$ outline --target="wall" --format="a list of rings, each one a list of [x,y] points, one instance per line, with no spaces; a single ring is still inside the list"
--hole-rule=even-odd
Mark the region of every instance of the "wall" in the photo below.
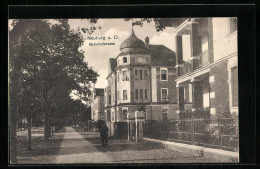
[[[130,93],[130,69],[128,68],[122,68],[121,70],[120,68],[119,79],[119,83],[117,79],[117,92],[118,90],[120,95],[119,98],[119,102],[117,103],[129,103],[130,101],[131,94]],[[127,81],[123,81],[123,71],[127,71],[127,75],[129,80]],[[127,100],[123,100],[123,90],[127,90]]]
[[[168,88],[168,102],[172,102],[176,103],[177,101],[177,96],[176,83],[175,81],[177,77],[176,74],[176,69],[174,68],[168,68],[168,80],[166,81],[161,81],[160,70],[160,68],[156,68],[156,75],[157,85],[156,83],[157,89],[157,102],[162,102],[161,99],[161,89],[164,88]]]
[[[210,81],[211,99],[211,108],[213,108],[211,111],[212,114],[220,112],[223,113],[229,101],[229,90],[228,79],[227,60],[224,61],[211,67],[210,70],[210,77],[211,75]],[[211,96],[213,95],[214,92],[215,97]],[[211,79],[213,79],[214,76],[214,81],[212,80]],[[215,111],[214,109],[215,107]]]
[[[237,52],[237,31],[236,31],[232,34],[230,34],[229,23],[230,25],[230,18],[214,18],[212,19],[213,25],[213,41],[214,57],[214,61],[216,61],[235,52]]]
[[[230,111],[233,112],[231,113],[236,112],[237,115],[239,113],[238,106],[233,106],[232,103],[233,98],[232,97],[232,80],[231,73],[231,69],[238,66],[237,57],[237,55],[234,55],[233,57],[228,60],[228,75],[229,91],[229,95]]]
[[[141,102],[145,103],[150,102],[150,70],[148,66],[136,66],[131,69],[131,102],[134,103],[141,103]],[[137,70],[139,74],[140,75],[140,70],[142,70],[143,77],[141,81],[140,78],[140,76],[138,80],[135,80],[135,70]],[[140,89],[143,89],[143,99],[140,99]],[[145,99],[145,89],[149,90],[148,91],[148,97],[149,98]],[[138,99],[136,99],[135,94],[135,89],[138,89]],[[147,70],[147,79],[144,79],[144,70]]]
[[[163,105],[153,105],[151,106],[152,110],[152,114],[150,120],[152,117],[152,120],[162,120],[162,109],[168,109],[167,116],[167,117],[169,120],[172,119],[178,119],[178,114],[176,113],[177,109],[177,105],[175,104],[165,104]]]

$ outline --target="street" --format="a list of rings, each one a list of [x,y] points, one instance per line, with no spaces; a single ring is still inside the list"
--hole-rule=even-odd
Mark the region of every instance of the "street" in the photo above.
[[[99,132],[87,132],[77,131],[71,127],[66,127],[65,129],[53,135],[48,141],[39,138],[39,134],[33,142],[32,151],[28,151],[25,146],[19,146],[18,163],[22,164],[84,164],[99,163],[97,164],[108,163],[188,163],[195,163],[216,162],[215,160],[204,157],[199,157],[190,155],[167,149],[156,143],[145,141],[136,143],[135,141],[129,141],[125,139],[108,138],[108,148],[102,148],[100,143]]]

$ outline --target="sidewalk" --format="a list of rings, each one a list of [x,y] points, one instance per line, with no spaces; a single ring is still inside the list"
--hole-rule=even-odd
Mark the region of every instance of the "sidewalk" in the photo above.
[[[239,162],[239,154],[236,152],[227,151],[219,149],[208,148],[200,146],[186,144],[182,143],[178,143],[169,141],[165,141],[156,139],[146,138],[142,138],[147,141],[159,143],[163,145],[166,148],[180,152],[186,153],[192,155],[202,157],[206,157],[212,159],[218,160],[218,162],[225,163],[235,163]]]
[[[105,154],[101,152],[91,143],[84,138],[77,132],[71,127],[66,127],[66,129],[61,146],[60,145],[61,149],[58,156],[57,155],[56,160],[55,160],[57,164],[72,163],[106,163],[111,161]]]
[[[61,131],[57,132],[48,140],[38,139],[33,142],[32,150],[28,151],[26,145],[26,132],[23,137],[19,136],[19,141],[20,145],[18,150],[18,164],[96,164],[127,163],[201,163],[215,163],[220,161],[218,160],[206,157],[202,157],[191,153],[184,153],[175,149],[171,149],[158,142],[153,142],[145,140],[138,142],[133,141],[135,140],[120,139],[109,137],[108,140],[108,148],[102,148],[100,141],[99,132],[84,132],[79,129],[70,127],[64,127]],[[37,136],[39,133],[39,137],[34,136],[34,138],[42,138],[42,130],[41,132],[37,130]]]

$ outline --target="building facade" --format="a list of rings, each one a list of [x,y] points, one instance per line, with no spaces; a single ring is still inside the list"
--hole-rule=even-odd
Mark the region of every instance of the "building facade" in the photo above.
[[[128,112],[134,112],[141,108],[143,108],[145,112],[145,116],[146,120],[155,120],[174,119],[177,115],[177,96],[176,83],[175,81],[177,77],[175,65],[176,59],[175,52],[162,45],[153,45],[149,44],[149,38],[145,37],[145,42],[137,38],[133,30],[131,34],[126,40],[124,40],[120,46],[120,54],[115,58],[110,58],[109,63],[109,73],[107,77],[108,85],[105,91],[105,102],[106,120],[111,122],[110,125],[112,124],[111,131],[112,134],[116,133],[115,128],[126,128],[126,116]],[[114,126],[120,124],[120,126]]]
[[[105,120],[104,105],[104,89],[100,88],[94,88],[93,91],[93,96],[91,104],[91,119],[95,121],[101,120]]]
[[[180,24],[175,31],[176,53],[176,66],[177,76],[176,83],[177,91],[178,113],[190,111],[194,112],[207,109],[211,115],[221,114],[228,108],[231,113],[238,114],[238,79],[237,46],[237,18],[189,18]]]

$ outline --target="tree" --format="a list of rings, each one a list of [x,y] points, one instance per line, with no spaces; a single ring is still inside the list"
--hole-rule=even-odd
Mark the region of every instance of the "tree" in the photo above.
[[[16,163],[16,153],[17,149],[16,144],[16,132],[17,114],[19,111],[18,97],[21,92],[29,88],[33,96],[29,97],[34,98],[38,105],[39,104],[43,111],[45,127],[44,132],[44,138],[47,139],[51,136],[51,117],[56,117],[62,113],[58,110],[62,110],[65,106],[64,103],[68,102],[69,95],[72,90],[76,90],[83,95],[85,100],[88,100],[88,96],[90,92],[89,88],[91,84],[95,83],[98,75],[95,71],[88,67],[87,63],[83,61],[85,55],[77,49],[83,44],[83,39],[79,30],[75,31],[70,29],[67,19],[57,20],[58,23],[52,24],[46,20],[15,20],[13,23],[13,28],[10,32],[9,46],[10,74],[10,143],[10,147],[11,163]],[[24,95],[23,99],[28,99],[26,95]],[[29,98],[28,102],[32,102]]]
[[[166,29],[166,27],[176,27],[184,21],[185,21],[186,18],[126,18],[123,20],[127,21],[132,22],[132,26],[140,26],[142,27],[144,23],[150,23],[154,22],[155,24],[155,28],[157,32],[162,31]],[[95,32],[96,30],[101,29],[101,26],[96,24],[98,23],[98,18],[92,18],[90,19],[86,19],[90,22],[90,26],[88,27],[82,27],[81,30],[84,34],[85,33],[91,34]]]
[[[225,118],[230,118],[231,116],[231,114],[229,104],[229,100],[226,104],[224,111],[222,114],[222,117]]]
[[[135,25],[143,27],[142,26],[144,22],[149,23],[154,22],[155,24],[155,28],[157,32],[162,31],[167,27],[176,27],[182,22],[186,19],[184,18],[140,18],[136,19],[136,17],[134,22],[133,19],[134,18],[125,18],[125,21],[132,21],[132,25],[135,26]]]

